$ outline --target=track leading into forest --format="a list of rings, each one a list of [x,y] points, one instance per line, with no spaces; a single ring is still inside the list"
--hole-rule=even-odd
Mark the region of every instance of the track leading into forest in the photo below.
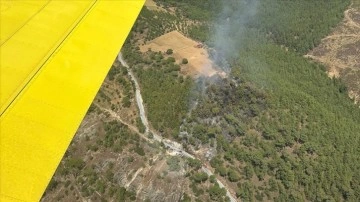
[[[164,138],[158,134],[155,130],[153,130],[149,127],[149,123],[146,114],[141,93],[140,87],[135,76],[134,75],[126,62],[123,58],[121,53],[119,53],[117,58],[120,63],[125,67],[126,67],[131,78],[135,85],[135,90],[136,90],[135,94],[137,105],[139,109],[140,115],[141,120],[145,127],[145,133],[140,135],[145,136],[150,132],[153,134],[153,139],[164,144],[167,149],[178,154],[180,156],[184,156],[189,158],[196,159],[200,160],[193,155],[187,152],[183,149],[181,144],[175,141],[168,139]],[[231,202],[237,202],[237,198],[233,197],[229,190],[220,180],[216,178],[216,180],[220,187],[225,189],[227,193],[226,194],[229,198]],[[201,169],[209,176],[214,175],[212,171],[203,165]],[[148,138],[144,138],[147,139],[148,141]]]

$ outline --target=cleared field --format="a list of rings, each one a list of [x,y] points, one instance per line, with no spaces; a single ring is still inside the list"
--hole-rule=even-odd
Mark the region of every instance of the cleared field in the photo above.
[[[166,10],[156,5],[156,3],[152,0],[146,0],[145,2],[145,6],[150,10],[162,11],[166,11]]]
[[[182,73],[190,75],[195,76],[206,76],[210,77],[218,74],[224,77],[224,72],[219,71],[215,69],[215,64],[210,60],[206,49],[202,48],[199,43],[191,39],[186,37],[177,31],[172,31],[157,38],[140,47],[140,52],[145,52],[149,50],[165,52],[169,49],[173,49],[173,53],[171,56],[175,58],[178,64],[184,58],[188,59],[188,64],[182,66]]]
[[[360,29],[360,7],[353,5],[344,13],[344,21],[338,25],[330,35],[323,39],[320,45],[307,54],[306,57],[309,57],[326,65],[328,74],[331,77],[340,77],[346,84],[349,90],[349,96],[355,99],[355,103],[360,101]]]

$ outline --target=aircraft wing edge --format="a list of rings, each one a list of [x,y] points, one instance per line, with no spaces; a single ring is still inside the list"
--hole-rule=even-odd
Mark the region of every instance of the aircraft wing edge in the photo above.
[[[122,1],[98,1],[94,7],[84,18],[60,46],[56,53],[52,55],[45,65],[33,78],[0,118],[0,131],[1,135],[0,142],[0,176],[0,201],[39,201],[54,172],[62,158],[72,138],[113,62],[116,57],[144,3],[144,0],[124,0]]]

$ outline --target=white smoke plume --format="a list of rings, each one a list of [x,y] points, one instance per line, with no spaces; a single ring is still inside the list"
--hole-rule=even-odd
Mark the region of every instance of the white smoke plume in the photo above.
[[[258,9],[259,1],[257,0],[223,0],[222,3],[222,7],[221,11],[213,24],[213,31],[208,44],[216,50],[210,52],[210,54],[215,63],[227,73],[231,70],[227,61],[237,57],[242,44],[241,38],[246,28],[247,24],[254,20]]]

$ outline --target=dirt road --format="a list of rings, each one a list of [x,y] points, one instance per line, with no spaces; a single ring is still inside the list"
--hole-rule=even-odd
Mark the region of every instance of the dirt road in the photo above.
[[[197,159],[195,156],[183,150],[182,146],[180,143],[173,141],[169,139],[163,138],[155,131],[151,129],[150,129],[147,118],[145,110],[143,103],[143,99],[142,99],[140,87],[135,76],[133,74],[131,70],[126,62],[123,58],[121,54],[120,52],[118,55],[118,59],[121,64],[128,69],[128,71],[129,75],[134,82],[135,84],[136,91],[135,95],[138,108],[139,108],[141,121],[144,125],[146,129],[144,134],[140,134],[146,137],[149,132],[153,133],[154,140],[158,141],[163,143],[167,149],[167,150],[171,150],[171,152],[175,152],[180,156],[184,156],[188,158]],[[225,189],[227,193],[226,194],[229,198],[231,202],[235,202],[237,201],[232,195],[229,190],[220,180],[216,179],[217,182],[221,188],[225,188]],[[208,176],[214,175],[213,172],[204,166],[203,165],[201,169],[208,174]],[[114,116],[117,114],[114,112],[113,112],[109,114]],[[112,111],[108,109],[107,109],[106,111]],[[148,137],[144,139],[148,140]]]

